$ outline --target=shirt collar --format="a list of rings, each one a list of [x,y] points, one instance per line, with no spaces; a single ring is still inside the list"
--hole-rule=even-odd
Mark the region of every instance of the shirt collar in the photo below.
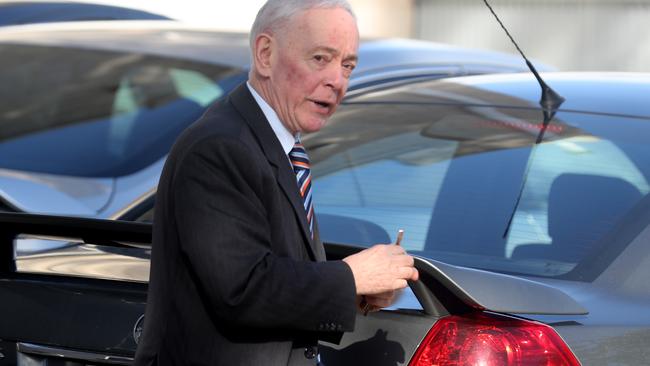
[[[290,131],[286,128],[270,105],[264,100],[250,84],[248,81],[246,85],[268,121],[277,138],[281,144],[286,155],[288,155],[296,142],[297,136],[292,135]]]

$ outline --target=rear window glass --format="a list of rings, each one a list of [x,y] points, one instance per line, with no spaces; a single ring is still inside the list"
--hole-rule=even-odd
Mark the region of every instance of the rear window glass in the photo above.
[[[571,278],[574,268],[596,256],[606,245],[606,238],[619,227],[650,192],[650,147],[644,137],[650,135],[650,120],[558,112],[546,134],[544,143],[532,148],[540,128],[541,112],[536,110],[471,106],[406,105],[387,103],[383,104],[343,106],[326,128],[303,139],[312,157],[314,180],[314,197],[322,239],[327,242],[369,245],[394,241],[398,229],[405,229],[404,246],[412,253],[453,264],[517,274]]]
[[[5,44],[0,44],[0,79],[5,87],[0,88],[0,160],[0,168],[82,177],[116,177],[134,173],[165,156],[179,133],[200,116],[208,105],[228,92],[237,82],[246,79],[241,69],[137,54],[90,50]]]

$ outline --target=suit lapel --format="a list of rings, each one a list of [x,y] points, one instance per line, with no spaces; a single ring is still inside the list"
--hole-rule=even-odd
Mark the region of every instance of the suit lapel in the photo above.
[[[323,249],[318,247],[316,241],[312,240],[307,221],[302,198],[299,193],[295,174],[291,169],[290,164],[284,151],[269,123],[244,82],[230,94],[230,100],[237,110],[244,118],[251,128],[268,161],[276,169],[276,178],[285,196],[291,204],[295,215],[300,223],[301,229],[311,260],[324,260],[324,256],[322,256]]]

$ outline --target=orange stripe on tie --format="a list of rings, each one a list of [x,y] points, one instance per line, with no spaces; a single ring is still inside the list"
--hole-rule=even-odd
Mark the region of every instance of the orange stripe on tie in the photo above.
[[[311,181],[311,175],[309,175],[303,184],[300,192],[302,197],[304,198],[305,196],[305,192]]]

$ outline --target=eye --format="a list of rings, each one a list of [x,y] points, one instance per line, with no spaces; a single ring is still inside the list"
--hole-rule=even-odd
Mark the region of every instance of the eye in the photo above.
[[[323,55],[316,55],[312,58],[314,58],[314,60],[320,63],[327,61],[326,57]]]
[[[352,71],[355,69],[356,65],[353,63],[345,63],[344,62],[343,67],[346,69],[351,72]]]

